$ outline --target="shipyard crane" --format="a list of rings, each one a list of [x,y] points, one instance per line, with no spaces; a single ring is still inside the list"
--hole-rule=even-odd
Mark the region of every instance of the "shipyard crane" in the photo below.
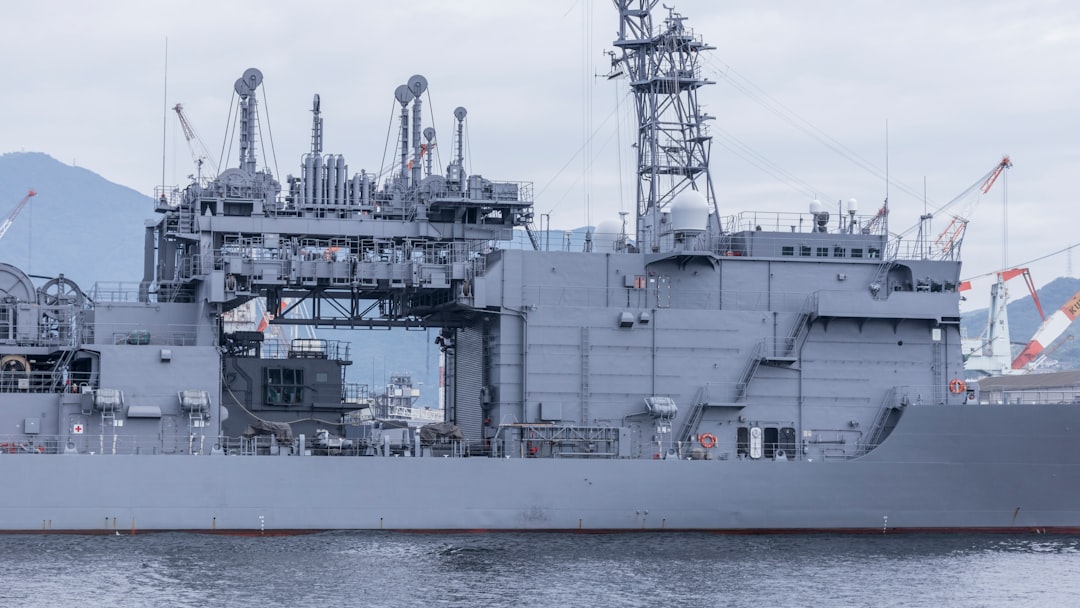
[[[926,256],[938,259],[958,259],[961,245],[970,217],[982,195],[987,194],[1005,170],[1012,167],[1011,159],[1006,154],[995,167],[953,199],[932,213],[923,214],[917,227],[918,231],[917,242]],[[955,213],[950,212],[951,219],[946,227],[933,241],[929,243],[928,222],[936,215],[956,207],[959,207]],[[978,196],[972,199],[969,195],[977,190]],[[911,228],[903,234],[909,233],[915,228]]]
[[[1026,285],[1042,321],[1045,322],[1047,318],[1042,307],[1036,288],[1028,268],[1015,268],[1007,270],[999,271],[994,273],[997,278],[997,283],[1004,283],[1013,278],[1020,276],[1024,277]],[[966,291],[973,287],[970,279],[961,282],[958,287],[958,291]]]
[[[1073,321],[1080,313],[1080,292],[1077,292],[1056,311],[1046,318],[1023,350],[1012,362],[1012,369],[1017,370],[1025,369],[1044,352],[1044,350],[1060,337],[1071,325]]]
[[[962,345],[965,361],[965,369],[972,374],[998,375],[1014,373],[1008,314],[1007,310],[1008,296],[1005,284],[1008,280],[1022,275],[1029,292],[1042,320],[1047,320],[1028,268],[1014,268],[994,272],[995,281],[991,286],[991,303],[989,308],[986,327],[977,339],[965,339]],[[963,292],[972,289],[971,279],[960,282],[958,291]]]
[[[30,189],[27,194],[3,220],[0,224],[0,239],[2,239],[18,215],[32,197],[36,196],[36,192],[32,189]]]
[[[210,162],[206,178],[211,180],[216,178],[216,170],[217,164],[207,149],[205,145],[184,113],[182,104],[178,103],[172,108],[176,113],[180,122],[182,129],[198,173],[197,178],[201,181],[203,178],[202,172],[204,163]]]
[[[962,241],[971,212],[979,199],[974,199],[959,213],[953,215],[949,223],[936,239],[933,247],[942,253],[942,257],[947,257],[954,247],[958,249]],[[988,193],[1003,171],[1013,166],[1009,157],[1005,155],[995,168],[988,173],[982,181],[978,183],[978,192],[980,196]],[[953,201],[962,199],[970,193],[973,188],[970,188]],[[1030,283],[1030,275],[1026,275],[1029,281]]]

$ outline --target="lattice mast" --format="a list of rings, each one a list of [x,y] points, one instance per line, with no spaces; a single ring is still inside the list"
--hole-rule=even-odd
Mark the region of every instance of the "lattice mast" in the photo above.
[[[637,157],[637,243],[644,251],[659,251],[666,232],[661,217],[677,195],[688,189],[701,193],[706,199],[710,212],[710,230],[719,235],[720,225],[709,167],[711,141],[706,122],[714,118],[703,113],[698,103],[697,89],[712,82],[700,76],[699,52],[715,48],[706,44],[684,25],[685,18],[670,8],[660,30],[654,32],[652,10],[659,0],[613,0],[620,14],[619,38],[613,44],[623,52],[616,61],[622,63],[629,80],[635,103],[638,122]]]

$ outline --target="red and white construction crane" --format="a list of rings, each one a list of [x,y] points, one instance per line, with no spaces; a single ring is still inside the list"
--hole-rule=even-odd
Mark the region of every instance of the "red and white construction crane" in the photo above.
[[[28,193],[15,207],[3,220],[0,224],[0,239],[2,239],[18,215],[32,197],[36,195],[35,191],[31,189]]]
[[[1012,368],[1016,370],[1024,369],[1039,357],[1046,347],[1050,346],[1055,341],[1068,329],[1075,318],[1080,315],[1080,292],[1077,292],[1060,308],[1044,320],[1042,324],[1036,331],[1031,340],[1017,357],[1012,361]]]
[[[966,230],[966,227],[981,196],[987,194],[1005,169],[1013,167],[1009,156],[1004,156],[995,168],[988,173],[980,182],[976,182],[978,195],[974,198],[967,198],[976,185],[974,185],[937,211],[938,214],[959,202],[966,200],[966,204],[962,205],[952,214],[949,222],[935,240],[932,247],[944,259],[948,259],[954,251],[958,251]]]
[[[1042,319],[1047,320],[1028,268],[1014,268],[993,273],[995,281],[991,288],[991,299],[986,326],[979,338],[971,339],[965,338],[962,343],[966,370],[971,378],[987,375],[998,375],[1016,373],[1012,367],[1012,355],[1007,307],[1009,299],[1006,287],[1007,281],[1018,276],[1023,276],[1032,299]],[[972,288],[971,280],[966,280],[960,283],[958,290],[962,292]]]

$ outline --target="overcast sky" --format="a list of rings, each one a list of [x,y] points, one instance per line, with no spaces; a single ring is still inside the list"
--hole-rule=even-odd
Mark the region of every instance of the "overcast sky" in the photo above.
[[[451,115],[457,105],[468,107],[469,170],[492,179],[534,182],[537,214],[550,213],[553,227],[568,228],[615,218],[619,209],[633,210],[628,99],[623,88],[602,78],[619,20],[611,3],[599,0],[522,0],[254,2],[67,1],[5,3],[0,41],[0,151],[41,151],[148,194],[164,179],[165,184],[181,184],[194,167],[174,114],[163,110],[179,102],[212,152],[220,155],[235,80],[251,65],[264,72],[263,135],[272,132],[276,157],[268,163],[279,176],[299,173],[299,156],[310,148],[310,98],[319,92],[325,121],[325,152],[344,153],[351,171],[377,171],[384,161],[388,127],[397,111],[392,92],[412,74],[424,74],[430,83],[426,122],[433,111],[444,165],[449,158]],[[923,183],[933,208],[954,199],[1009,153],[1016,166],[976,206],[964,246],[965,278],[1023,263],[1080,242],[1077,180],[1080,150],[1080,2],[972,0],[885,2],[862,0],[668,0],[715,49],[708,54],[705,74],[718,83],[701,91],[700,100],[715,120],[712,170],[722,215],[748,211],[804,211],[815,196],[827,202],[856,197],[865,213],[879,207],[887,189],[881,176],[888,149],[893,232],[914,225],[923,209]],[[1077,270],[1064,253],[1031,265],[1038,285]],[[985,304],[986,280],[965,308]],[[1008,217],[1008,259],[1002,253],[1005,213]]]

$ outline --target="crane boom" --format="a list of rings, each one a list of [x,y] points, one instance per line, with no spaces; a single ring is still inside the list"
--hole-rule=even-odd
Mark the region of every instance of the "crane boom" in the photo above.
[[[28,193],[4,219],[0,225],[0,239],[2,239],[18,215],[30,199],[36,195],[36,192],[31,188]]]
[[[178,103],[173,108],[177,115],[194,162],[201,180],[204,163],[209,162],[208,174],[207,175],[208,179],[212,179],[216,177],[216,163],[192,125],[184,113],[182,104]]]
[[[940,252],[943,259],[947,258],[954,250],[958,250],[962,242],[971,213],[974,209],[977,199],[968,203],[965,208],[952,215],[952,219],[934,242],[934,249]],[[934,213],[940,213],[951,207],[956,203],[964,199],[977,187],[980,196],[987,194],[1004,170],[1013,167],[1010,157],[1006,155],[1001,160],[982,180],[974,184],[957,197],[939,209]]]
[[[979,191],[983,194],[987,194],[993,185],[1004,170],[1012,167],[1011,158],[1007,155],[1005,155],[997,166],[984,181]]]
[[[1050,345],[1068,329],[1073,321],[1080,313],[1080,292],[1077,292],[1060,308],[1048,317],[1035,333],[1031,340],[1020,354],[1012,362],[1012,369],[1023,369],[1040,355],[1046,347]]]

